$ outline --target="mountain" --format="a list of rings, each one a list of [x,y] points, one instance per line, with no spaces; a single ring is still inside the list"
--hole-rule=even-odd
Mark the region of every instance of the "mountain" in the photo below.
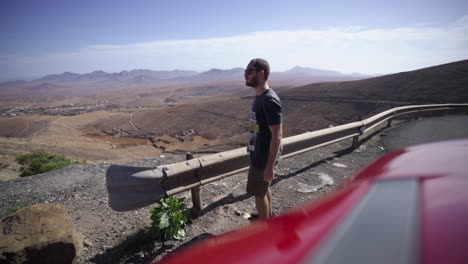
[[[61,74],[54,74],[48,75],[40,79],[39,79],[35,81],[42,82],[66,82],[75,81],[78,77],[79,79],[80,74],[68,72],[65,72]]]
[[[177,70],[169,71],[156,71],[144,69],[136,69],[114,73],[110,73],[100,70],[82,74],[67,72],[60,74],[51,74],[38,79],[26,82],[12,82],[0,84],[2,95],[9,93],[8,97],[17,97],[40,98],[45,96],[54,97],[52,93],[40,93],[48,88],[60,97],[64,95],[89,96],[106,96],[110,93],[115,94],[121,94],[127,92],[136,93],[136,90],[160,94],[169,94],[177,90],[182,94],[203,96],[217,94],[245,94],[244,68],[225,69],[213,69],[199,73],[192,71]],[[287,89],[293,87],[317,82],[344,81],[362,79],[371,76],[352,76],[333,71],[300,67],[296,67],[286,72],[273,72],[270,76],[270,84],[274,87]]]
[[[325,97],[376,100],[423,103],[447,103],[468,102],[468,60],[455,62],[426,68],[413,71],[404,72],[377,77],[357,81],[339,82],[317,83],[291,89],[282,94],[286,96]]]
[[[1,83],[0,86],[27,84],[39,84],[44,82],[58,84],[68,84],[73,83],[77,85],[88,85],[97,83],[111,85],[115,85],[119,83],[129,85],[154,84],[160,81],[165,81],[162,83],[207,83],[212,82],[243,81],[244,68],[235,68],[226,70],[213,68],[211,70],[199,73],[192,71],[181,70],[163,71],[157,71],[142,69],[136,69],[129,71],[122,71],[118,73],[109,73],[99,70],[84,74],[65,72],[61,74],[53,74],[45,76],[42,78],[22,83],[17,82],[15,83],[11,82]],[[352,80],[373,77],[373,76],[350,74],[343,74],[336,71],[316,69],[297,66],[285,72],[271,72],[271,80],[282,82],[293,80],[294,84],[300,83],[305,84],[320,81],[333,81]]]
[[[137,75],[137,76],[133,78],[128,80],[126,83],[130,85],[145,84],[150,84],[155,82],[159,79],[153,77],[149,75]]]
[[[28,81],[20,80],[16,80],[12,81],[8,81],[0,83],[0,88],[6,87],[4,88],[13,87],[17,87],[22,86],[28,83],[26,82]]]
[[[198,73],[194,71],[171,70],[173,71],[158,71],[135,69],[137,70],[126,71],[122,71],[118,73],[108,73],[101,70],[90,72],[91,73],[81,74],[66,72],[59,74],[52,74],[36,80],[30,81],[36,83],[48,82],[52,83],[61,84],[73,82],[77,84],[87,84],[90,82],[104,82],[102,81],[113,82],[125,81],[131,83],[133,79],[134,81],[140,84],[142,80],[148,81],[167,80],[180,77],[187,77],[196,75]]]
[[[112,75],[109,73],[105,72],[101,70],[97,70],[99,71],[94,71],[90,73],[84,74],[81,75],[76,78],[79,80],[90,80],[103,79],[107,79]]]
[[[149,76],[153,78],[155,80],[164,80],[176,78],[181,77],[188,77],[197,75],[198,73],[194,71],[177,70],[167,71],[159,71],[145,70],[139,69],[141,70],[133,70],[129,72],[129,75],[136,77],[139,76]]]
[[[184,78],[184,80],[188,81],[205,82],[213,82],[234,81],[238,81],[243,79],[244,72],[244,68],[235,68],[227,70],[217,69],[212,69],[210,70],[188,78]]]
[[[284,72],[285,74],[294,75],[299,75],[318,76],[346,76],[346,75],[336,71],[324,70],[297,66],[293,68]]]

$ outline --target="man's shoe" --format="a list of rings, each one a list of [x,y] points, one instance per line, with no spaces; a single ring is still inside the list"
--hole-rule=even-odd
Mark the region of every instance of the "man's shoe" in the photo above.
[[[247,219],[250,221],[257,220],[259,218],[259,214],[257,213],[251,213],[251,216]],[[272,212],[271,214],[270,212],[270,218],[274,217],[275,215],[276,217],[276,214]]]
[[[251,213],[251,216],[247,219],[250,221],[257,220],[259,218],[259,214],[257,213]]]

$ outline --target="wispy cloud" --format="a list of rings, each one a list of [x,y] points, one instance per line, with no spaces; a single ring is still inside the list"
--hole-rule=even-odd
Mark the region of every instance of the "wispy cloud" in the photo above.
[[[330,28],[326,30],[307,30],[256,32],[248,34],[221,38],[177,40],[170,40],[127,44],[129,45],[96,45],[85,47],[74,52],[49,54],[29,57],[8,56],[0,58],[0,66],[3,73],[13,75],[44,74],[68,71],[83,73],[99,69],[111,72],[116,72],[126,69],[144,68],[164,70],[179,69],[207,70],[211,68],[223,68],[244,67],[252,57],[263,57],[269,60],[274,71],[286,70],[297,65],[348,72],[375,73],[387,73],[411,70],[459,60],[468,59],[468,16],[464,16],[448,27],[414,27],[383,29],[361,27],[339,28]]]

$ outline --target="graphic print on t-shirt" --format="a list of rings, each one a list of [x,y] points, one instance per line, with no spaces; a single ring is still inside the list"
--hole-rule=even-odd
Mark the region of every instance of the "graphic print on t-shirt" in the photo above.
[[[250,129],[249,147],[249,151],[255,151],[255,144],[256,140],[259,130],[259,125],[257,124],[256,113],[253,111],[251,111],[250,122]]]

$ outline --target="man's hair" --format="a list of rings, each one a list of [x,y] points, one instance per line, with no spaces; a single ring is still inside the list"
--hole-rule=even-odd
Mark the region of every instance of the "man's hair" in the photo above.
[[[270,73],[270,67],[268,62],[264,59],[258,58],[256,58],[251,60],[251,62],[253,62],[255,66],[256,70],[261,71],[259,70],[263,70],[264,71],[264,75],[265,81],[267,81]]]

